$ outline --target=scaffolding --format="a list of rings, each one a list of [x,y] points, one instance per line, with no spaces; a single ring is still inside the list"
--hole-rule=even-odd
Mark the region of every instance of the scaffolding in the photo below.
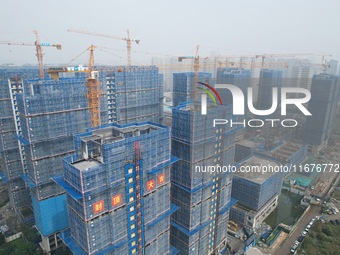
[[[177,205],[180,208],[171,216],[171,244],[183,254],[210,254],[225,246],[228,217],[229,210],[234,201],[231,200],[231,176],[227,173],[211,173],[204,171],[204,167],[220,165],[232,165],[234,158],[235,133],[237,129],[224,125],[213,127],[213,119],[218,118],[231,118],[231,108],[227,106],[220,106],[208,105],[207,115],[202,115],[200,111],[200,105],[192,103],[190,104],[182,104],[174,108],[172,114],[172,151],[176,157],[182,158],[174,166],[172,170],[171,183],[171,202]],[[202,168],[197,171],[197,167]]]
[[[183,103],[187,102],[191,102],[193,99],[194,92],[196,84],[194,84],[195,73],[193,72],[184,72],[180,73],[174,73],[173,76],[173,106],[177,106]],[[212,77],[212,74],[208,72],[198,72],[198,81],[202,82],[209,83]]]
[[[108,111],[112,113],[113,119],[117,124],[124,124],[136,122],[147,122],[162,123],[162,117],[161,106],[163,98],[163,92],[159,77],[159,72],[157,67],[147,67],[132,66],[130,67],[124,67],[121,72],[116,72],[114,75],[114,85],[107,84],[113,98],[107,99],[109,100],[108,107],[112,107]],[[113,81],[111,78],[111,84]]]
[[[17,95],[17,105],[20,119],[21,131],[17,138],[24,144],[24,149],[27,168],[27,176],[23,177],[30,187],[32,192],[39,201],[62,193],[62,189],[54,184],[50,179],[51,177],[62,173],[62,158],[74,152],[72,140],[74,134],[84,131],[90,124],[89,111],[87,101],[85,96],[86,92],[86,88],[84,85],[85,79],[65,78],[57,82],[51,79],[36,79],[24,81],[24,93]]]
[[[257,211],[261,208],[273,197],[281,194],[281,190],[283,181],[285,174],[284,172],[275,172],[273,171],[263,172],[259,171],[246,172],[236,172],[233,176],[232,194],[231,192],[232,197],[238,201],[238,203],[251,209],[252,210]],[[246,168],[249,166],[253,168],[257,166],[260,167],[272,167],[274,168],[278,166],[278,162],[274,158],[270,159],[270,157],[266,158],[260,156],[256,154],[256,155],[249,158],[240,165]]]
[[[96,66],[95,69],[99,72],[98,80],[101,86],[100,89],[102,91],[101,98],[101,124],[112,123],[124,124],[138,122],[147,122],[162,123],[163,117],[162,107],[163,93],[163,80],[159,72],[158,67],[154,66],[127,66],[129,67]],[[62,77],[81,77],[85,79],[84,71],[77,72],[76,70],[69,71],[65,68],[51,68],[50,72],[55,76]]]
[[[246,94],[247,96],[247,89],[252,86],[251,85],[252,81],[251,80],[251,69],[235,68],[217,68],[216,80],[216,84],[231,84],[236,86],[240,88],[245,96]],[[233,98],[231,92],[227,90],[223,89],[217,89],[224,103],[231,104],[233,103]]]
[[[149,123],[123,125],[110,124],[88,130],[88,132],[75,136],[75,143],[76,153],[64,159],[64,175],[53,179],[66,190],[70,224],[70,238],[65,238],[66,232],[62,236],[66,244],[88,254],[116,254],[123,245],[132,254],[170,254],[170,216],[175,209],[170,203],[170,166],[175,160],[170,153],[170,133],[167,127]]]
[[[47,223],[41,220],[45,215],[39,213],[39,203],[49,198],[60,197],[62,204],[64,190],[52,181],[50,177],[62,174],[63,166],[63,159],[74,153],[74,134],[83,132],[90,126],[90,118],[87,98],[86,75],[82,73],[62,73],[58,82],[51,79],[36,79],[37,69],[30,69],[26,68],[16,69],[0,69],[0,107],[5,110],[0,111],[0,154],[3,180],[10,180],[9,186],[12,194],[13,204],[23,200],[29,206],[28,187],[34,199],[38,201],[35,207],[35,218],[43,225],[37,225],[40,232],[44,235],[52,231],[43,231]],[[161,106],[163,94],[160,78],[156,67],[123,67],[118,71],[110,71],[106,68],[98,68],[102,94],[100,100],[100,116],[102,124],[114,122],[123,124],[144,121],[162,122],[162,110]],[[65,225],[61,223],[58,228],[56,224],[54,231],[60,231]],[[51,210],[57,210],[57,203],[51,203]],[[145,162],[151,164],[154,156],[150,155],[150,160],[145,158]],[[65,212],[60,212],[59,219],[65,218]],[[25,200],[18,195],[23,194],[22,190],[26,192]],[[112,172],[111,179],[118,178]]]
[[[17,130],[17,124],[18,120],[16,102],[16,95],[22,93],[22,78],[33,78],[37,76],[37,69],[31,68],[1,67],[0,70],[0,148],[0,159],[1,163],[0,170],[2,173],[1,178],[8,184],[8,188],[10,204],[15,210],[21,220],[32,222],[32,219],[24,219],[19,211],[29,206],[29,193],[24,182],[21,180],[20,175],[26,170],[23,164],[22,149],[21,145],[16,138]]]

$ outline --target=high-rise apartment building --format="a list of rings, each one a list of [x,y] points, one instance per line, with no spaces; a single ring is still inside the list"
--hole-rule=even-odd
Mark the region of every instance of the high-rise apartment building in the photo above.
[[[31,198],[35,221],[36,226],[43,238],[42,246],[48,251],[50,250],[50,240],[56,240],[56,233],[68,227],[67,211],[66,204],[66,196],[63,190],[51,180],[51,177],[61,174],[63,169],[62,160],[65,156],[69,155],[74,152],[73,139],[73,135],[80,132],[85,131],[87,127],[91,126],[90,119],[90,115],[86,95],[87,89],[84,85],[84,79],[80,78],[63,78],[57,82],[51,79],[35,79],[23,81],[23,93],[17,95],[16,99],[20,122],[21,130],[18,136],[20,142],[24,148],[24,160],[27,173],[21,175],[30,189]],[[57,243],[54,247],[58,247]]]
[[[272,104],[273,90],[272,92],[273,87],[281,88],[282,84],[282,72],[281,70],[277,70],[263,69],[260,74],[260,80],[258,98],[257,105],[257,109],[262,110],[266,110],[271,108]]]
[[[226,125],[218,125],[213,128],[213,118],[231,118],[231,109],[224,106],[208,106],[207,115],[201,115],[200,104],[182,104],[173,109],[172,118],[172,153],[181,160],[176,162],[172,170],[171,183],[171,202],[180,208],[171,216],[171,244],[178,250],[180,255],[194,254],[196,255],[219,254],[225,249],[227,236],[227,227],[230,207],[234,202],[231,198],[231,176],[228,172],[220,173],[216,171],[206,171],[212,167],[232,165],[234,157],[235,131]]]
[[[75,254],[109,254],[114,255],[131,254],[144,254],[148,255],[161,254],[173,254],[173,250],[170,246],[170,216],[176,207],[170,205],[170,166],[176,159],[170,154],[170,132],[167,127],[150,123],[140,123],[121,126],[112,124],[89,130],[85,133],[75,136],[75,143],[76,151],[74,155],[69,156],[64,159],[64,175],[55,179],[67,192],[68,217],[70,222],[70,229],[63,232],[61,236],[64,241]]]
[[[111,72],[104,69],[111,69],[109,68],[103,68],[103,74],[100,73],[100,79],[106,93],[107,97],[102,97],[107,99],[107,113],[108,123],[124,124],[138,122],[147,122],[162,123],[163,119],[163,107],[162,109],[163,91],[162,80],[159,74],[158,68],[155,66],[147,66],[143,67],[137,66],[131,66],[129,67],[122,67],[114,72]]]
[[[217,68],[216,84],[231,84],[236,86],[241,89],[244,95],[247,95],[247,89],[251,87],[251,70],[249,69],[237,68]],[[218,89],[218,91],[222,99],[224,104],[231,104],[233,103],[233,99],[230,91],[223,89]]]
[[[32,78],[36,78],[38,75],[38,69],[25,67],[21,68],[15,67],[1,67],[0,70],[0,171],[2,179],[7,185],[10,205],[16,213],[20,221],[33,225],[34,223],[33,213],[30,207],[29,191],[21,177],[24,171],[22,157],[23,153],[23,145],[19,143],[16,134],[21,132],[21,129],[16,95],[23,93],[23,79]]]
[[[328,139],[333,125],[337,110],[340,90],[340,78],[332,75],[326,74],[320,74],[313,77],[311,89],[311,98],[308,104],[308,109],[312,116],[307,116],[305,125],[304,136],[304,142],[310,145],[316,149],[323,146]]]
[[[42,79],[34,79],[38,74],[38,69],[31,70],[26,68],[12,70],[8,68],[1,70],[1,84],[2,98],[1,102],[5,111],[0,113],[2,126],[1,133],[1,155],[4,180],[8,180],[10,198],[12,207],[25,207],[30,208],[31,202],[28,195],[28,188],[30,191],[36,226],[43,237],[42,247],[49,252],[51,244],[59,243],[56,233],[68,227],[66,199],[63,189],[50,180],[52,176],[59,175],[62,171],[62,158],[74,152],[73,135],[84,131],[91,126],[87,99],[86,76],[83,72],[76,72],[76,68],[60,69],[59,77],[57,81],[48,78]],[[161,106],[162,92],[161,79],[158,74],[158,68],[154,66],[146,67],[139,67],[134,66],[116,68],[98,67],[102,94],[101,99],[101,124],[116,123],[124,124],[145,121],[162,122],[163,115]]]
[[[338,61],[336,60],[331,60],[327,61],[327,73],[333,75],[337,75],[338,73]]]
[[[195,88],[197,93],[197,88],[194,87],[198,86],[198,84],[194,84],[194,76],[195,76],[194,72],[185,72],[181,73],[174,73],[173,76],[173,106],[177,106],[182,103],[186,102],[190,102],[193,101],[194,90]],[[198,81],[203,82],[210,83],[211,78],[213,74],[206,72],[198,72]]]

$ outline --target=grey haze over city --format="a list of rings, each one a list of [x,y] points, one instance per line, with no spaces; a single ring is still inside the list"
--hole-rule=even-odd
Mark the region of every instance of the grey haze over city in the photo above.
[[[124,37],[128,28],[131,38],[140,39],[140,45],[132,44],[132,64],[151,64],[151,57],[194,55],[196,45],[200,45],[200,56],[208,56],[212,53],[227,55],[232,55],[272,53],[299,53],[332,54],[332,59],[340,60],[340,35],[337,31],[336,26],[340,21],[340,2],[336,0],[323,1],[309,0],[292,1],[251,0],[231,1],[177,1],[159,1],[153,0],[139,1],[135,0],[131,1],[48,1],[38,0],[34,1],[0,0],[0,41],[35,42],[34,29],[39,31],[41,42],[61,43],[63,47],[62,51],[58,51],[54,48],[44,47],[44,64],[66,64],[86,49],[91,44],[107,47],[103,50],[97,49],[95,57],[98,64],[126,64],[126,47],[124,41],[67,32],[69,28],[85,30]],[[0,50],[1,59],[0,64],[11,63],[18,65],[23,64],[36,64],[35,49],[31,47],[1,45]],[[89,54],[85,53],[71,64],[86,63]],[[319,62],[320,57],[313,60]]]

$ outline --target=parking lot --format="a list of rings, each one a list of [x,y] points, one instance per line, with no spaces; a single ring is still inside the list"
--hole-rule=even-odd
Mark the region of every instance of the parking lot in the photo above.
[[[283,244],[283,245],[276,250],[273,254],[278,255],[286,255],[290,253],[290,250],[296,240],[300,237],[302,232],[313,218],[317,216],[321,215],[321,206],[311,205],[311,207],[301,220],[294,232],[293,232]]]

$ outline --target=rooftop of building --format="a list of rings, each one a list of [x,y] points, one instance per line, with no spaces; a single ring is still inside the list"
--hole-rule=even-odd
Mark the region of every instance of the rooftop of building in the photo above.
[[[282,162],[287,161],[290,156],[291,156],[303,147],[305,145],[289,142],[287,142],[275,149],[271,154],[274,157],[279,158]]]
[[[73,164],[73,166],[77,168],[77,169],[81,171],[101,165],[102,164],[97,161],[93,160],[81,160],[83,161],[78,161]]]
[[[182,111],[198,112],[201,113],[201,103],[197,101],[193,102],[188,102],[180,104],[173,108]],[[219,105],[217,105],[217,106],[212,103],[208,102],[207,106],[207,110],[215,109],[219,107],[221,106]],[[227,109],[232,107],[230,106],[225,106],[227,107]],[[224,105],[223,107],[225,107]]]
[[[108,144],[120,141],[130,137],[134,137],[154,132],[155,131],[161,129],[161,126],[154,124],[149,124],[134,124],[122,126],[112,125],[101,127],[97,129],[93,129],[91,134],[87,136],[82,137],[81,140],[85,142],[92,141],[96,143],[104,144]]]
[[[273,171],[269,171],[269,166],[273,167],[277,167],[278,165],[275,161],[266,159],[256,156],[252,156],[243,163],[240,167],[242,167],[245,169],[250,169],[248,172],[244,171],[235,173],[235,175],[241,178],[260,184],[264,183],[267,179],[274,175],[276,173]],[[263,171],[265,166],[267,166],[268,170],[267,171]]]
[[[250,140],[245,139],[245,140],[240,141],[236,144],[247,147],[254,148],[259,147],[257,146],[259,145],[254,142]]]
[[[232,74],[236,75],[240,74],[245,75],[243,74],[248,74],[250,75],[251,73],[251,69],[247,69],[241,68],[235,67],[237,68],[218,68],[218,71],[224,74]]]
[[[336,76],[326,73],[319,73],[321,74],[317,74],[313,76],[313,79],[332,79],[336,78]]]
[[[80,171],[82,171],[98,166],[103,163],[102,148],[103,145],[115,143],[130,138],[146,134],[149,134],[165,127],[161,125],[149,123],[143,123],[141,124],[131,124],[120,126],[115,124],[111,124],[96,128],[92,129],[91,133],[80,135],[80,139],[82,143],[82,155],[81,159],[74,162],[73,165],[75,167]]]

